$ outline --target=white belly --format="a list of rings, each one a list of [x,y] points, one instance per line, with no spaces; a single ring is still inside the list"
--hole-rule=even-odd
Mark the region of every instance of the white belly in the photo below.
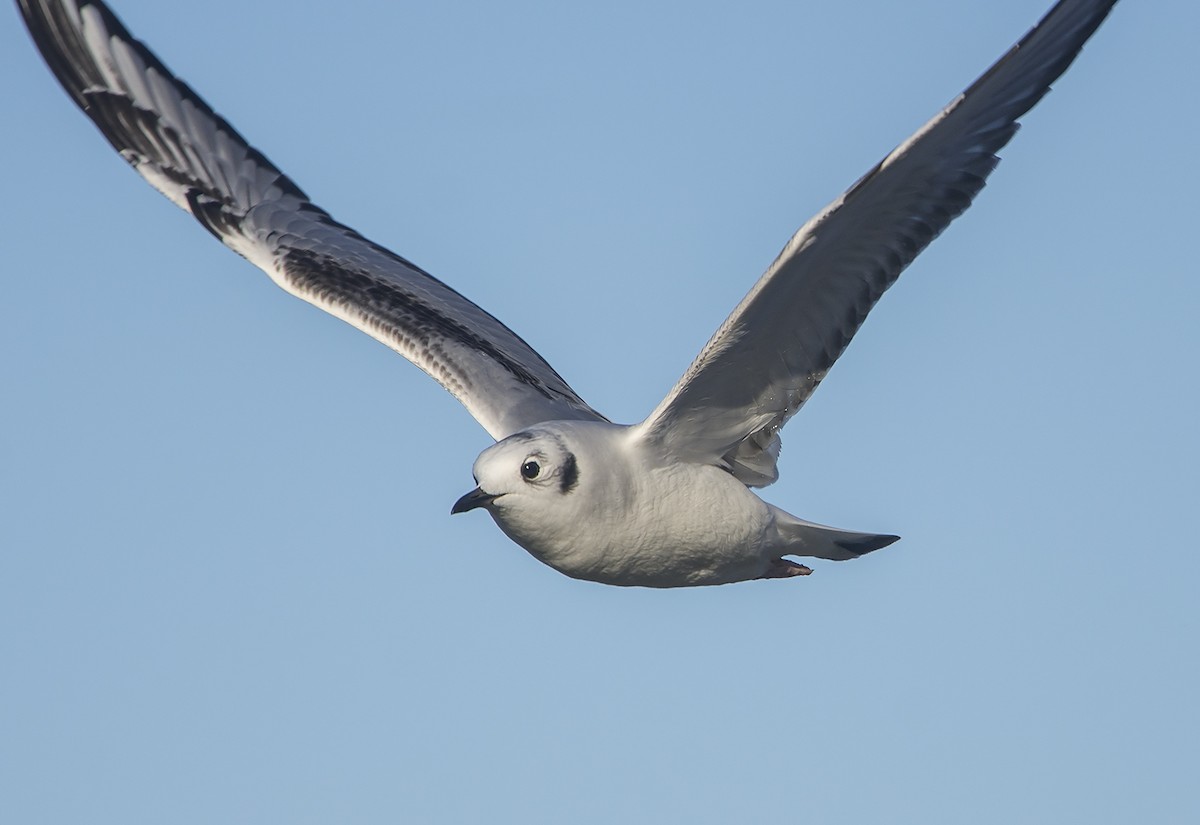
[[[756,578],[764,574],[771,560],[765,539],[772,520],[768,507],[729,473],[709,466],[675,465],[636,473],[632,477],[605,479],[602,487],[593,478],[573,515],[558,530],[530,530],[536,535],[523,535],[498,520],[502,529],[543,562],[569,576],[613,585],[667,587],[719,584]]]

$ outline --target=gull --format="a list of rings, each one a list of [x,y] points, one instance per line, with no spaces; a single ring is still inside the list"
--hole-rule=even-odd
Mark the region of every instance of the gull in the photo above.
[[[797,232],[648,418],[634,425],[615,424],[584,402],[539,354],[497,319],[413,263],[333,219],[131,35],[106,4],[90,0],[17,0],[34,42],[65,90],[118,152],[142,177],[228,247],[255,264],[283,289],[356,327],[410,360],[458,399],[497,442],[479,455],[472,468],[477,487],[456,501],[452,514],[483,507],[506,535],[544,563],[570,577],[613,585],[659,587],[695,586],[807,575],[813,570],[789,557],[848,560],[887,546],[899,537],[836,529],[802,520],[762,500],[751,490],[776,481],[781,429],[813,393],[883,293],[909,264],[980,192],[1022,117],[1044,96],[1107,16],[1117,0],[1063,0],[976,81]]]

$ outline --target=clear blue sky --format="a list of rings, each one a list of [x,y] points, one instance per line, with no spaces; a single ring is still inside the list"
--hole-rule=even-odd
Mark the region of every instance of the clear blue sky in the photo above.
[[[5,317],[0,336],[0,820],[13,823],[648,822],[1180,822],[1200,820],[1194,777],[1200,758],[1197,317],[1200,301],[1195,258],[1200,7],[1125,0],[1021,131],[978,203],[904,274],[784,438],[783,477],[764,497],[814,521],[903,535],[904,541],[856,563],[819,563],[812,578],[673,592],[614,589],[561,577],[509,542],[482,513],[448,516],[488,438],[451,397],[387,348],[281,292],[131,173],[55,85],[10,9],[0,15]],[[120,0],[117,13],[181,76],[336,217],[431,270],[519,331],[593,404],[617,420],[639,421],[656,403],[794,230],[950,99],[1042,15],[1050,0],[953,0],[697,3],[320,4]]]

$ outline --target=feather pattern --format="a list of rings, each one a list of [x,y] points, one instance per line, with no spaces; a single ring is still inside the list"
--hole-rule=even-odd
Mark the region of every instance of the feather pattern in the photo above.
[[[871,309],[909,263],[970,204],[998,163],[997,153],[1019,129],[1017,121],[1045,95],[1108,14],[1117,0],[1063,0],[978,80],[826,208],[798,230],[760,280],[726,320],[665,399],[638,428],[638,436],[680,460],[721,463],[752,487],[775,481],[780,429],[803,405],[850,342]]]
[[[491,315],[414,264],[334,220],[132,36],[104,4],[82,0],[19,0],[18,4],[40,52],[69,95],[127,162],[170,200],[193,215],[215,237],[265,271],[283,289],[357,327],[412,361],[458,398],[491,435],[498,439],[545,420],[602,420],[528,344]]]

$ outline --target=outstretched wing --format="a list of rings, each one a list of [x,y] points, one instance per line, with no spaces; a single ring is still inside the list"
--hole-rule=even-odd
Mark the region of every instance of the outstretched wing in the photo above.
[[[530,346],[491,315],[408,261],[334,220],[175,76],[128,31],[105,5],[94,0],[17,0],[24,19],[44,59],[77,105],[92,119],[111,144],[153,186],[192,215],[220,241],[264,270],[280,287],[355,326],[412,361],[455,396],[493,437],[500,438],[542,421],[560,419],[602,420]]]
[[[913,259],[972,202],[999,161],[995,154],[1017,132],[1017,120],[1041,99],[1109,13],[1116,0],[1061,0],[1026,36],[962,94],[794,235],[773,264],[719,329],[671,392],[639,427],[641,436],[682,460],[722,463],[750,486],[763,486],[777,479],[778,431],[809,397],[852,338],[878,299]]]

